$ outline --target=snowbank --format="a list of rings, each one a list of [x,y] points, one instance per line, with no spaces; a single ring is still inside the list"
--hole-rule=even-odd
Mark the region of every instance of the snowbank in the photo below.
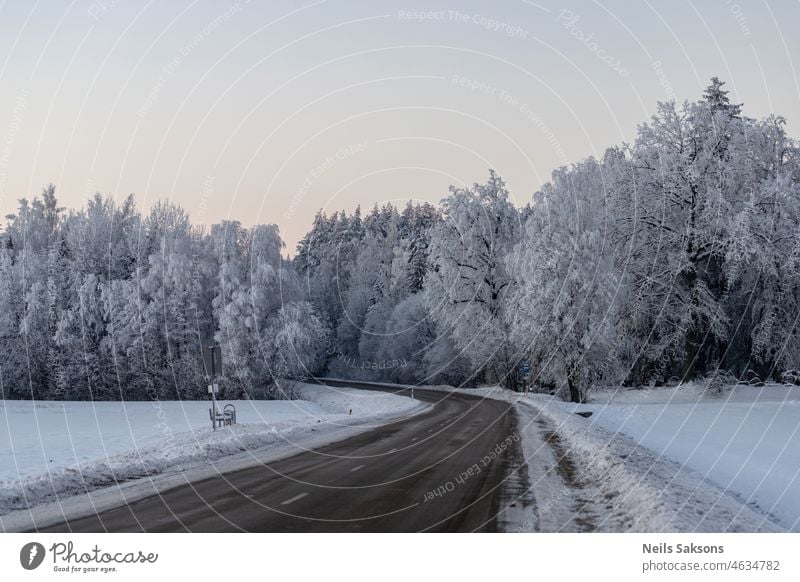
[[[523,448],[526,459],[536,458],[542,446],[540,430],[528,430],[540,422],[556,434],[561,448],[575,472],[571,480],[581,489],[579,509],[592,514],[592,530],[597,531],[683,532],[778,531],[791,528],[786,516],[738,495],[734,489],[710,482],[689,464],[668,459],[619,431],[608,431],[594,418],[602,408],[614,418],[613,405],[577,405],[539,394],[517,394],[496,387],[464,390],[471,394],[514,402],[517,406]],[[727,464],[725,455],[736,446],[725,448],[732,435],[723,435],[719,440],[707,442],[709,456],[713,452]],[[638,391],[651,401],[659,403],[658,410],[674,406],[666,392]],[[568,493],[546,499],[547,510],[560,509],[557,516],[562,519],[569,509],[564,502]],[[742,475],[763,478],[761,463],[740,464]],[[702,399],[702,389],[686,388],[671,399]],[[676,440],[690,442],[697,436],[690,429],[678,436],[676,426],[670,426],[668,434]],[[644,427],[654,420],[650,414],[638,419],[636,412],[630,418],[631,426]],[[752,396],[743,391],[733,398],[745,404]],[[588,410],[595,412],[588,420],[573,413]],[[616,396],[597,393],[598,400],[612,401]],[[509,527],[516,531],[527,531],[523,524]],[[635,399],[636,395],[626,392],[620,399]],[[786,470],[793,473],[799,467],[796,462]],[[770,394],[780,402],[780,393],[776,391]],[[651,435],[660,435],[663,430],[653,429]],[[667,419],[684,412],[667,413]],[[689,422],[702,423],[701,418]]]
[[[706,392],[702,384],[690,383],[677,388],[644,389],[594,392],[589,404],[577,408],[594,412],[589,422],[610,432],[628,435],[638,444],[684,467],[692,470],[724,490],[736,494],[746,503],[754,505],[772,516],[786,529],[800,531],[800,387],[769,384],[762,387],[742,385],[729,387],[721,394]]]
[[[555,427],[566,448],[587,479],[599,486],[605,498],[609,500],[608,513],[598,525],[599,530],[657,532],[748,532],[781,530],[772,517],[704,481],[698,473],[663,458],[624,435],[609,432],[587,419],[573,414],[576,406],[550,397],[531,395],[523,401],[525,405],[532,407]]]
[[[54,402],[0,401],[0,516],[18,509],[26,509],[43,502],[93,490],[122,481],[158,474],[170,469],[183,472],[233,454],[248,454],[265,447],[292,444],[289,454],[302,448],[305,437],[336,432],[336,428],[352,426],[365,430],[383,421],[420,410],[424,404],[399,395],[314,385],[299,385],[297,391],[301,399],[290,401],[235,401],[238,425],[212,431],[208,413],[209,403],[192,401],[128,402]]]

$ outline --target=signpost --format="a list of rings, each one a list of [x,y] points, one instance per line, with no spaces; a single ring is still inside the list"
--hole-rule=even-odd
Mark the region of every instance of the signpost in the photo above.
[[[525,360],[519,364],[519,368],[523,383],[523,393],[528,391],[527,381],[530,376],[530,365],[529,361]]]
[[[218,376],[222,374],[222,359],[220,346],[213,345],[202,347],[203,357],[204,374],[208,383],[208,391],[211,395],[212,403],[212,427],[216,432],[216,420],[218,412],[216,399],[216,395],[219,391],[219,385],[216,381]]]

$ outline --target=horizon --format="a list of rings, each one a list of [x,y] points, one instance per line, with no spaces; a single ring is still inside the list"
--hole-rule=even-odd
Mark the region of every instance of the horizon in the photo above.
[[[186,214],[192,226],[210,227],[223,221],[236,221],[246,228],[260,225],[277,225],[288,258],[293,259],[297,256],[298,246],[301,241],[310,231],[313,221],[313,217],[320,213],[329,218],[341,212],[351,217],[358,207],[364,215],[374,208],[388,204],[400,211],[408,204],[418,205],[428,203],[437,208],[441,208],[441,202],[448,196],[444,192],[439,199],[434,200],[430,197],[416,198],[412,195],[405,198],[399,197],[381,201],[375,201],[367,206],[358,201],[352,208],[320,207],[315,211],[305,231],[300,231],[297,239],[290,242],[281,226],[280,221],[248,222],[241,217],[231,216],[216,222],[193,222],[192,213],[179,202],[166,198],[157,198],[146,206],[140,205],[136,192],[131,192],[137,209],[145,216],[156,203],[167,202],[177,204]],[[61,208],[67,212],[82,212],[90,198],[99,195],[105,200],[112,200],[116,203],[123,201],[127,196],[118,198],[101,192],[91,193],[79,206],[65,206]],[[512,203],[518,208],[535,203],[535,196],[541,186],[550,181],[549,177],[537,187],[527,200],[516,199],[513,191],[509,188]],[[58,185],[51,183],[42,187],[39,193],[29,197],[20,197],[19,202],[24,198],[30,202],[40,198],[41,194],[51,186],[55,187],[56,198],[61,203]],[[595,156],[590,155],[579,160],[569,161],[552,169],[551,174],[561,167],[571,167]],[[474,182],[470,184],[463,183],[459,186],[452,184],[448,186],[447,193],[451,187],[467,188],[480,184],[480,177]],[[702,94],[695,99],[683,99],[679,101],[672,99],[665,102],[674,102],[678,105],[700,100]],[[336,163],[334,158],[328,158],[321,167],[328,167]],[[605,146],[604,151],[610,148],[624,146],[624,142]],[[496,168],[486,168],[484,173],[488,176]],[[4,213],[4,218],[14,215],[16,211]],[[293,203],[297,200],[291,200],[288,213],[293,211]],[[201,205],[198,212],[203,215],[206,209]],[[721,79],[724,90],[728,90],[726,82]],[[643,123],[649,122],[652,117],[648,117]],[[504,179],[501,172],[497,172],[498,176]],[[5,229],[4,225],[0,227],[0,233]],[[776,111],[772,114],[780,116]],[[357,147],[351,151],[358,151]],[[785,124],[789,125],[788,118]]]
[[[6,89],[0,102],[0,213],[13,213],[18,198],[34,198],[48,183],[56,184],[63,206],[78,208],[97,191],[118,201],[133,192],[144,212],[157,200],[177,201],[199,225],[235,218],[245,225],[277,223],[288,248],[294,249],[319,209],[329,212],[409,200],[439,204],[449,188],[483,181],[490,167],[504,177],[518,207],[524,205],[557,167],[602,154],[604,148],[634,139],[637,126],[654,114],[656,101],[698,99],[711,76],[718,75],[749,116],[784,115],[789,135],[798,135],[800,88],[790,55],[800,52],[800,41],[785,28],[800,15],[800,5],[767,5],[765,11],[735,4],[712,6],[576,2],[567,7],[553,2],[503,4],[444,2],[427,11],[390,2],[329,2],[322,0],[299,6],[287,1],[268,4],[184,2],[151,8],[112,2],[77,2],[67,8],[48,0],[33,7],[4,5],[0,10],[0,42],[9,56],[0,65],[0,78]]]

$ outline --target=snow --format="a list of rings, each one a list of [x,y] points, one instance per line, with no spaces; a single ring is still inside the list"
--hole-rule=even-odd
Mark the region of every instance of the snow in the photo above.
[[[704,474],[685,462],[664,455],[620,431],[608,430],[596,418],[619,408],[614,403],[577,405],[539,394],[518,394],[497,387],[463,390],[468,393],[515,402],[523,451],[527,463],[533,500],[519,499],[526,510],[505,515],[504,526],[507,531],[757,532],[792,529],[790,499],[784,498],[782,511],[789,511],[789,515],[770,509],[770,504],[755,503],[735,489],[706,478]],[[667,417],[679,419],[682,411],[670,407],[685,406],[693,399],[706,398],[700,389],[685,387],[671,397],[666,391],[642,391],[618,393],[629,413],[631,403],[640,398],[655,404],[653,410],[662,410]],[[727,464],[732,434],[706,443],[708,459],[715,455]],[[691,430],[680,435],[674,426],[653,428],[653,434],[665,431],[677,440],[692,443],[696,436]],[[737,466],[753,480],[760,480],[767,474],[759,462]],[[774,405],[783,401],[783,395],[794,394],[793,389],[779,387],[760,397]],[[747,387],[730,398],[743,405],[751,406],[756,390]],[[546,439],[555,451],[544,451],[543,431],[557,435],[556,443]],[[635,426],[652,426],[653,415],[646,415]],[[595,393],[597,401],[614,401],[615,395]],[[593,410],[593,416],[587,419],[573,412]],[[560,468],[562,475],[560,486],[553,476]],[[799,465],[790,463],[786,472],[796,471]],[[711,400],[708,405],[720,407],[722,402]],[[784,478],[774,469],[778,482]],[[797,499],[796,487],[789,495]]]
[[[684,467],[694,471],[723,490],[733,493],[772,516],[785,528],[800,532],[800,387],[769,384],[762,387],[743,385],[729,387],[721,394],[708,394],[701,383],[691,383],[679,387],[638,390],[602,391],[593,393],[589,404],[577,408],[594,412],[589,422],[610,432],[628,435],[638,444]]]
[[[177,433],[197,433],[195,438],[202,438],[201,434],[211,430],[208,412],[211,403],[200,401],[139,402],[52,402],[6,401],[0,404],[3,427],[0,436],[0,481],[14,480],[63,469],[80,463],[123,453],[131,450],[149,448],[174,439]],[[308,401],[235,401],[239,424],[249,424],[255,422],[285,423],[302,422],[309,416],[318,417],[326,413],[320,406]]]
[[[581,468],[582,478],[595,486],[601,499],[607,499],[606,512],[596,524],[599,531],[678,532],[736,532],[781,531],[782,527],[769,515],[703,478],[700,474],[679,463],[674,462],[643,446],[621,433],[610,432],[588,419],[575,415],[576,406],[547,396],[529,395],[522,404],[531,407],[555,428],[575,465]]]
[[[500,518],[508,531],[643,531],[652,532],[797,531],[800,512],[800,388],[780,385],[727,387],[721,395],[708,394],[699,383],[673,388],[593,391],[587,404],[577,405],[539,394],[521,395],[497,388],[465,390],[472,394],[515,402],[530,488],[517,484],[518,503]],[[83,513],[134,499],[190,480],[289,455],[342,438],[403,415],[419,413],[428,406],[400,395],[355,389],[299,385],[297,401],[236,401],[239,425],[211,432],[207,402],[0,402],[0,523],[3,529],[25,529],[22,509],[39,504],[53,520],[79,501]],[[592,411],[590,418],[578,417],[574,411]],[[451,387],[421,387],[449,391]]]
[[[123,481],[158,474],[173,469],[183,472],[229,456],[287,444],[292,445],[289,451],[297,452],[311,433],[335,433],[338,428],[356,425],[361,430],[367,430],[376,424],[406,414],[418,412],[426,406],[407,397],[379,392],[313,385],[297,385],[298,401],[234,401],[237,411],[237,425],[212,431],[208,411],[209,401],[108,402],[56,402],[0,401],[0,515],[73,494],[89,491]]]

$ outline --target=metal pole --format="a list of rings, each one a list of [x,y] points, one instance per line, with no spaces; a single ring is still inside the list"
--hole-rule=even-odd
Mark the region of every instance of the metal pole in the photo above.
[[[210,346],[211,366],[211,372],[210,387],[212,395],[212,422],[213,430],[216,431],[217,421],[217,410],[215,390],[215,382],[214,384],[216,373],[215,373],[214,350],[214,346]]]
[[[217,410],[215,394],[214,385],[212,380],[211,388],[212,396],[212,423],[214,431],[216,431],[217,419]]]

